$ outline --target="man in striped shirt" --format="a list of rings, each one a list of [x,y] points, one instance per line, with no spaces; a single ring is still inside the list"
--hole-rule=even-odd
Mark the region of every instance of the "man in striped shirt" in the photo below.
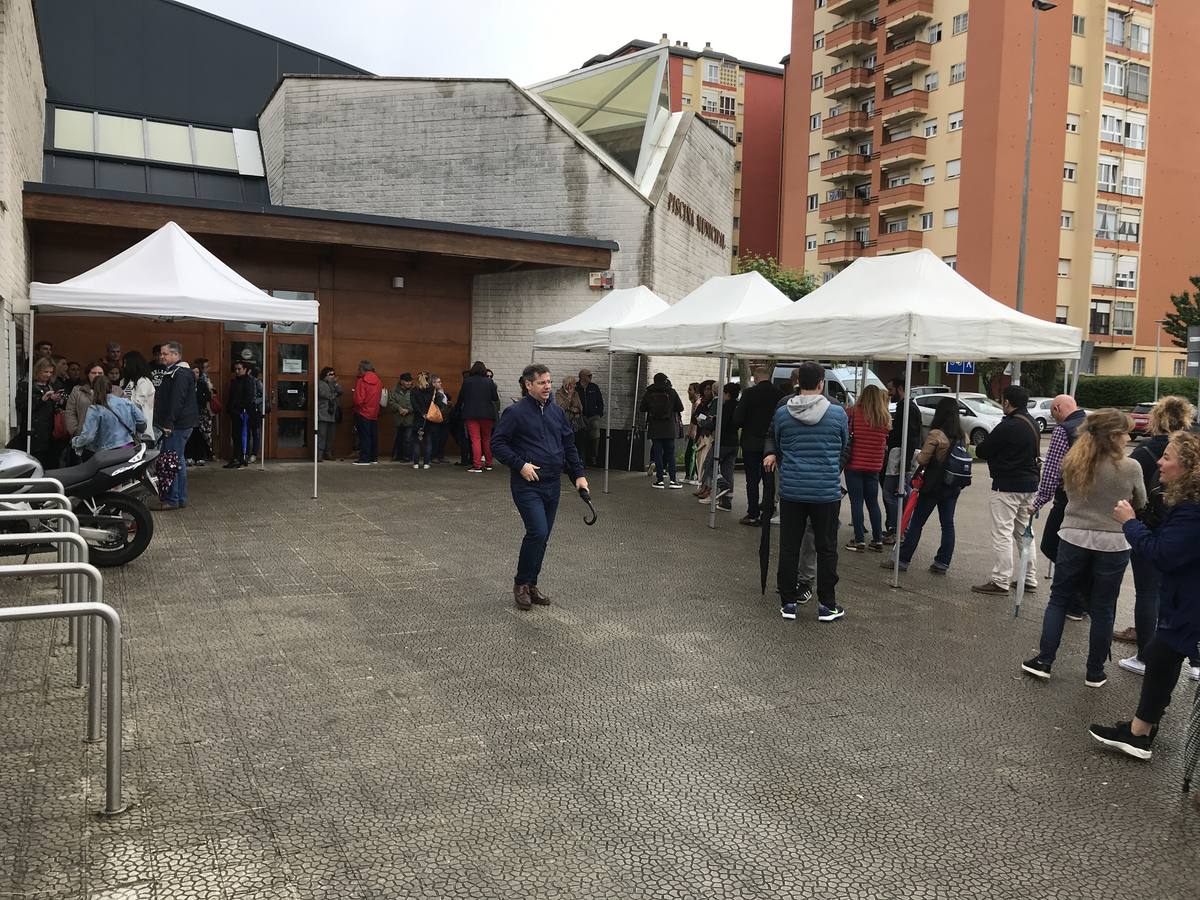
[[[1059,542],[1058,534],[1065,511],[1067,498],[1062,486],[1061,464],[1066,454],[1075,441],[1079,425],[1086,419],[1086,412],[1078,407],[1074,398],[1063,393],[1053,399],[1050,410],[1052,416],[1058,424],[1052,433],[1050,443],[1043,461],[1041,477],[1036,497],[1031,510],[1035,515],[1045,504],[1053,502],[1043,532],[1040,548],[1043,554],[1053,562],[1056,558]],[[1068,618],[1077,621],[1083,619],[1084,611],[1081,599],[1074,597],[1067,611]]]

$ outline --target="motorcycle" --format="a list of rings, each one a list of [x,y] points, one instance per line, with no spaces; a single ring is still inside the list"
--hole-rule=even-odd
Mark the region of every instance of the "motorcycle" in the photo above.
[[[157,497],[158,491],[151,468],[160,451],[142,443],[132,447],[118,448],[97,453],[79,465],[45,471],[37,459],[24,451],[0,449],[0,478],[16,479],[48,477],[59,480],[79,522],[80,534],[89,546],[89,562],[98,567],[112,567],[126,564],[142,554],[153,537],[153,518],[142,497],[147,492]],[[56,526],[37,520],[0,521],[0,533],[25,533],[56,530]],[[50,545],[0,546],[0,555],[20,555],[52,549]],[[0,501],[0,510],[30,510],[31,504],[9,497]],[[39,492],[19,488],[14,494]]]

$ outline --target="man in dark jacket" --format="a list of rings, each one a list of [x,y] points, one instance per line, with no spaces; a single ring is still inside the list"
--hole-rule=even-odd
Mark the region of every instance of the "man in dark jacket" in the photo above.
[[[683,486],[676,476],[675,442],[679,429],[679,417],[683,410],[682,401],[664,373],[655,374],[642,399],[638,410],[646,416],[647,435],[652,441],[652,458],[654,463],[656,479],[652,486],[660,489],[667,487],[681,490]],[[663,483],[664,471],[669,473],[669,482]]]
[[[771,379],[772,369],[761,365],[753,370],[754,385],[742,393],[733,417],[735,426],[741,429],[740,444],[742,450],[748,505],[747,514],[739,521],[745,525],[758,525],[760,514],[760,487],[762,480],[762,462],[765,439],[781,396]]]
[[[176,452],[179,459],[179,471],[159,509],[168,510],[186,507],[188,502],[187,485],[187,469],[185,449],[191,431],[200,423],[196,399],[196,381],[190,365],[182,361],[182,349],[178,342],[171,341],[161,345],[160,362],[163,367],[162,380],[155,392],[154,411],[155,426],[161,431],[163,449]]]
[[[1025,530],[1038,489],[1040,469],[1040,433],[1027,411],[1029,395],[1020,385],[1011,385],[1004,391],[1002,404],[1005,416],[976,448],[977,458],[987,461],[992,482],[989,506],[992,524],[991,533],[995,560],[990,580],[971,588],[976,593],[1008,595],[1014,570],[1013,557],[1014,538],[1019,538]],[[1016,576],[1025,578],[1026,590],[1033,590],[1037,588],[1036,567],[1032,559],[1027,571]]]
[[[896,526],[913,469],[912,458],[921,448],[921,429],[922,421],[919,408],[907,395],[906,383],[900,378],[892,378],[888,385],[889,400],[895,403],[887,445],[884,475],[882,484],[885,514],[885,527],[884,544],[894,545]],[[899,457],[904,429],[903,415],[906,401],[909,412],[906,452],[909,458],[904,465],[900,463]]]
[[[494,381],[486,376],[487,367],[481,362],[476,360],[463,382],[458,401],[469,441],[473,464],[468,471],[474,473],[482,473],[485,468],[490,471],[493,467],[491,440],[498,394]]]
[[[233,448],[233,456],[224,468],[239,468],[246,467],[249,453],[254,417],[259,414],[255,408],[255,386],[246,364],[239,361],[233,365],[233,379],[230,384],[225,404],[232,426],[230,431]]]
[[[583,442],[585,451],[585,463],[588,467],[597,465],[597,455],[601,430],[601,425],[605,409],[603,395],[598,385],[594,383],[591,369],[584,368],[579,371],[576,391],[581,400],[583,415],[587,423],[586,436]]]
[[[492,434],[492,447],[496,460],[511,469],[511,492],[525,527],[513,588],[514,602],[519,609],[529,610],[533,604],[550,605],[550,598],[540,591],[537,584],[560,498],[561,475],[565,467],[578,490],[587,490],[588,484],[574,441],[574,433],[565,413],[552,399],[552,380],[548,367],[531,363],[520,376],[524,397],[505,411]]]

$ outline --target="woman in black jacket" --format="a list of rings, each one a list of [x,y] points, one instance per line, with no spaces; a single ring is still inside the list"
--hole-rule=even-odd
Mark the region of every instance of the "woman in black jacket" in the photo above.
[[[32,410],[28,410],[29,398],[28,382],[19,383],[16,400],[18,412],[25,429],[14,446],[24,449],[25,430],[31,434],[30,453],[38,459],[46,470],[60,467],[59,458],[65,442],[54,438],[55,417],[58,402],[65,394],[54,389],[52,382],[56,367],[51,360],[42,358],[36,362],[33,370],[32,401]]]
[[[491,434],[494,423],[495,411],[498,401],[498,393],[494,381],[486,375],[487,367],[480,361],[475,361],[461,387],[458,403],[470,443],[472,466],[468,471],[475,473],[492,470]]]

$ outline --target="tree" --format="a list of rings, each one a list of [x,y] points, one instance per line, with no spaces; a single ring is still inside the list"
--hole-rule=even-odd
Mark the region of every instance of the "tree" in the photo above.
[[[794,302],[817,288],[817,279],[801,270],[788,269],[780,265],[776,259],[770,256],[761,256],[751,253],[738,258],[737,274],[755,271],[759,273]]]
[[[1171,295],[1170,299],[1176,312],[1166,314],[1163,330],[1171,336],[1176,346],[1187,349],[1187,328],[1200,326],[1200,276],[1194,274],[1189,280],[1197,292],[1190,294],[1186,291],[1179,295]]]

